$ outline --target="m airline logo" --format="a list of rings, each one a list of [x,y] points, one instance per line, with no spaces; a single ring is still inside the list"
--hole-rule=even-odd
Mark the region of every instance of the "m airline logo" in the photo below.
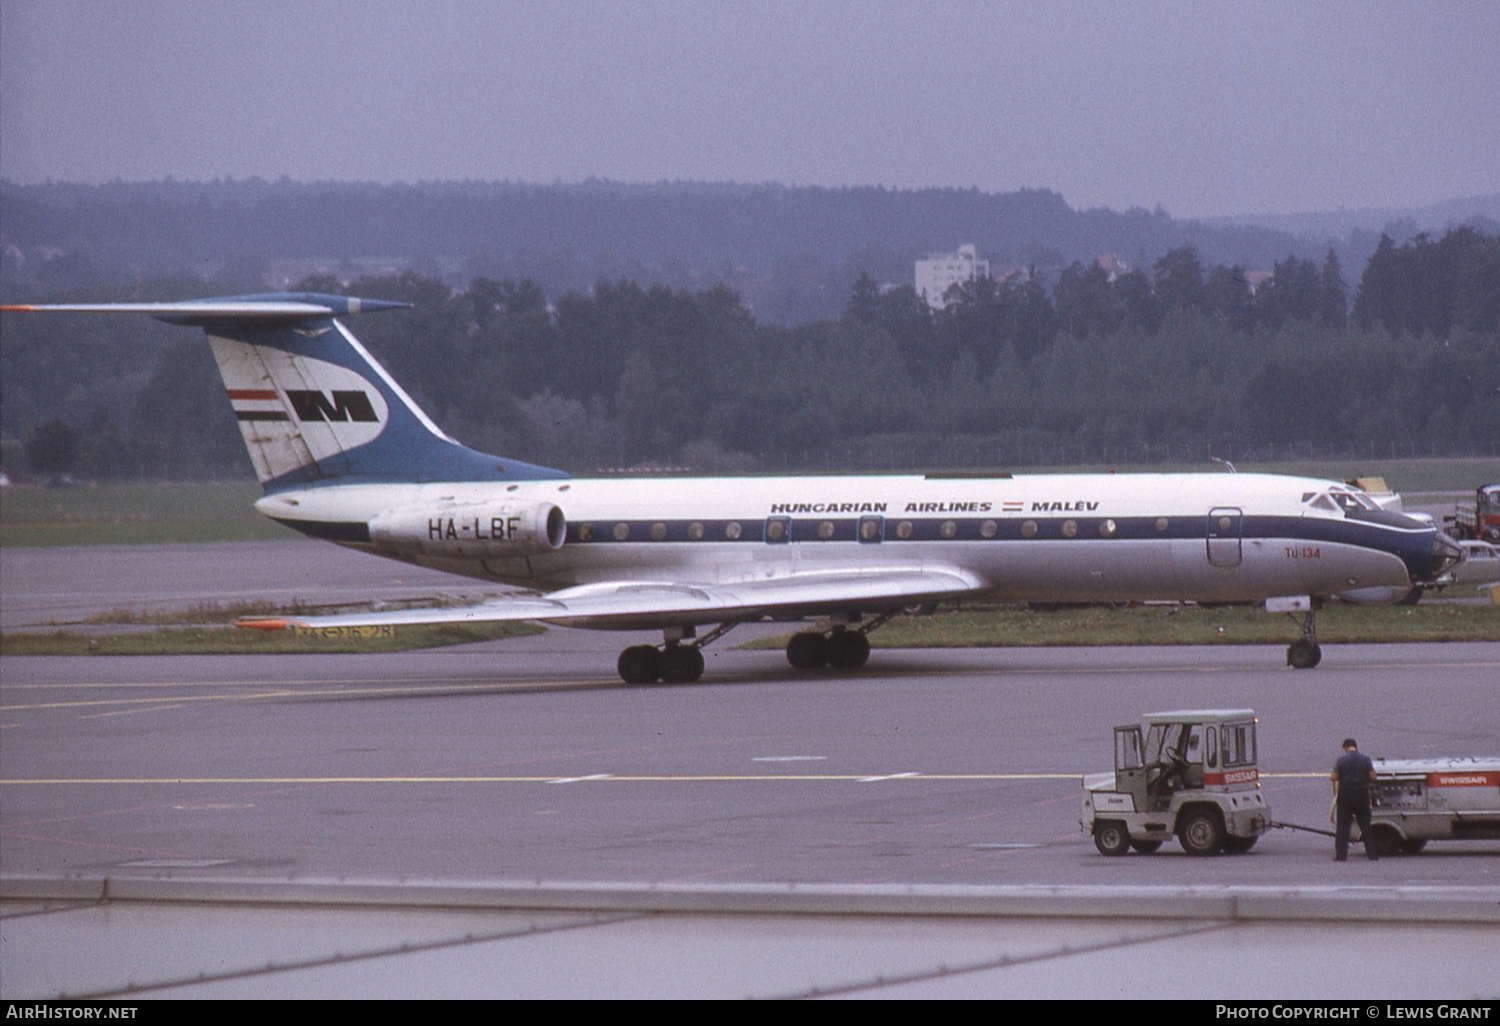
[[[378,423],[379,419],[366,392],[359,390],[334,390],[328,393],[316,390],[288,390],[286,395],[300,421],[329,421]]]
[[[376,384],[353,368],[267,346],[259,346],[210,336],[225,384],[226,392],[248,446],[265,465],[257,469],[265,481],[312,462],[318,462],[374,441],[387,428],[390,412],[386,398]]]
[[[228,389],[227,393],[239,421],[289,421],[287,406],[291,409],[299,422],[352,422],[379,423],[379,417],[367,393],[361,390],[287,390],[285,404],[274,389]]]

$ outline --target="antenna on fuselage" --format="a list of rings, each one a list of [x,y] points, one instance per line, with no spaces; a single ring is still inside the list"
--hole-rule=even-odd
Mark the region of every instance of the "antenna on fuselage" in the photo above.
[[[1237,473],[1236,469],[1230,461],[1214,456],[1210,456],[1211,461],[1221,464],[1227,467],[1231,473]]]

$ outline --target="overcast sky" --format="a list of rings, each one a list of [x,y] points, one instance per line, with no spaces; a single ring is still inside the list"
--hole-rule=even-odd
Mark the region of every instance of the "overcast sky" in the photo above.
[[[1055,188],[1075,207],[1164,207],[1175,217],[1411,206],[1500,190],[1500,2],[1359,0],[940,2],[856,0],[637,2],[606,0],[0,0],[0,176],[19,182],[246,177],[391,181],[456,179],[782,182],[788,184]]]

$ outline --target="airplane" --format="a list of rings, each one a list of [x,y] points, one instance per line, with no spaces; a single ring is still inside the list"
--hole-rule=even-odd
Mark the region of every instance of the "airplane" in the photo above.
[[[696,682],[704,672],[703,648],[739,624],[817,618],[816,629],[792,635],[784,655],[795,669],[858,669],[870,656],[869,633],[903,611],[963,600],[1083,603],[1164,600],[1211,602],[1265,601],[1268,611],[1291,614],[1303,635],[1287,649],[1288,665],[1309,669],[1321,661],[1315,611],[1330,598],[1394,603],[1415,588],[1443,580],[1461,551],[1430,522],[1382,509],[1356,488],[1335,481],[1250,473],[1100,474],[937,473],[870,476],[579,479],[558,470],[472,450],[445,435],[345,326],[342,319],[411,304],[313,293],[276,293],[179,302],[0,307],[17,312],[135,313],[205,330],[263,492],[255,507],[270,519],[316,539],[426,567],[530,590],[466,607],[240,621],[264,629],[380,626],[525,620],[600,630],[660,631],[663,642],[624,647],[616,671],[629,684]]]

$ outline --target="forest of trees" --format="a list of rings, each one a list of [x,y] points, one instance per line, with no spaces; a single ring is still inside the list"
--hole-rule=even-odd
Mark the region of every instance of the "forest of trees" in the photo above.
[[[476,277],[461,289],[417,271],[361,278],[313,277],[298,288],[412,302],[414,309],[355,318],[350,327],[447,431],[471,446],[581,473],[626,466],[688,467],[701,472],[995,466],[1310,456],[1494,455],[1500,452],[1500,237],[1461,228],[1400,243],[1384,238],[1352,287],[1333,252],[1318,261],[1288,255],[1255,291],[1241,267],[1206,264],[1192,245],[1172,248],[1150,266],[1112,278],[1093,263],[1071,262],[1050,283],[1041,272],[955,289],[943,311],[931,311],[909,286],[883,289],[863,273],[846,296],[843,314],[792,327],[761,323],[730,288],[678,289],[617,279],[551,296],[535,281]],[[7,316],[0,320],[0,414],[7,471],[117,477],[248,476],[250,467],[202,334],[137,318]],[[51,294],[49,300],[187,298],[223,291],[224,281],[140,278],[130,284]]]

